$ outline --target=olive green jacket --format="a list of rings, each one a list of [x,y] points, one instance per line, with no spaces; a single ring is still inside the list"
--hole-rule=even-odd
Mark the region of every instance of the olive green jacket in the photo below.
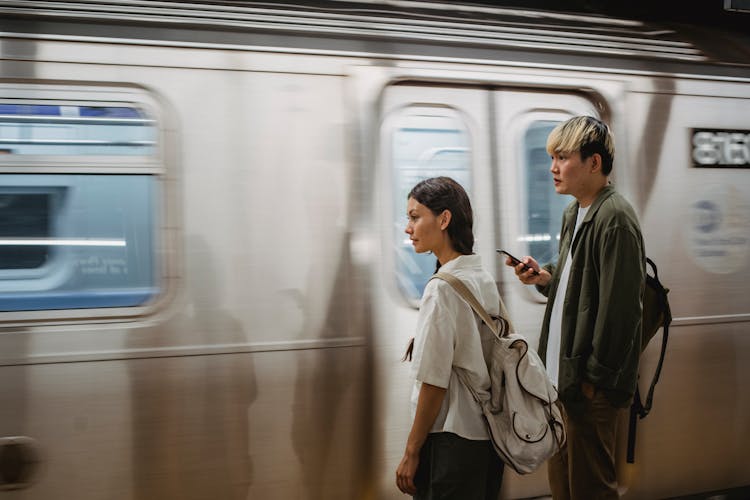
[[[558,385],[561,400],[573,410],[583,402],[581,383],[585,381],[604,391],[613,406],[624,407],[631,401],[636,385],[641,342],[642,299],[645,282],[645,259],[644,246],[637,216],[629,203],[610,186],[605,186],[587,212],[574,241],[570,274],[563,307]],[[553,277],[545,287],[537,287],[548,299],[541,334],[539,352],[541,359],[545,361],[551,313],[562,267],[549,263],[545,267]],[[564,263],[570,250],[579,204],[576,200],[566,208],[563,216],[558,263]]]

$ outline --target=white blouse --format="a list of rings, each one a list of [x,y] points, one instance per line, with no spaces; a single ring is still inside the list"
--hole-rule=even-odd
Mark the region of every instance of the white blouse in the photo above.
[[[430,432],[451,432],[467,439],[478,440],[489,439],[480,408],[468,390],[457,377],[456,370],[461,369],[466,372],[473,385],[483,391],[488,391],[490,384],[489,375],[483,357],[478,327],[481,322],[470,307],[446,281],[434,279],[427,284],[421,301],[413,351],[412,376],[415,380],[411,398],[411,414],[413,420],[422,382],[447,389],[440,411]],[[463,281],[491,316],[499,313],[499,296],[495,282],[491,275],[482,269],[479,255],[463,255],[450,261],[441,267],[440,272],[450,273]]]

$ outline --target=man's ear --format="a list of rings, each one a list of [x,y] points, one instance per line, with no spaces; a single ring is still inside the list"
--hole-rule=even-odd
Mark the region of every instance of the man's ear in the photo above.
[[[591,162],[591,171],[592,173],[597,172],[601,172],[602,166],[602,158],[600,154],[598,153],[594,153],[588,158]]]
[[[440,228],[441,230],[445,230],[448,226],[452,218],[452,214],[449,209],[448,211],[447,209],[441,213],[439,217],[440,221]]]

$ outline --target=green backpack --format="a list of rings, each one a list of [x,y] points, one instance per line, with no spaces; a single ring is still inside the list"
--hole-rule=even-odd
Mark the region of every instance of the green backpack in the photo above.
[[[642,320],[642,336],[641,353],[659,330],[663,327],[662,345],[659,359],[655,373],[652,379],[645,403],[642,402],[639,390],[637,385],[630,411],[630,417],[628,437],[627,458],[627,463],[634,463],[634,457],[637,420],[647,416],[653,405],[654,390],[659,378],[665,356],[669,326],[672,320],[671,311],[667,296],[669,289],[664,287],[658,277],[657,267],[651,259],[647,258],[647,263],[653,269],[653,276],[647,272],[645,278],[646,284],[644,292]]]

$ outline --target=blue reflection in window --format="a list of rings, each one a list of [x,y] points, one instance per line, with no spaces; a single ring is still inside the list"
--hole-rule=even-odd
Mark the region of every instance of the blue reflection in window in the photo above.
[[[159,293],[156,247],[157,195],[157,177],[149,175],[88,175],[0,174],[0,205],[6,205],[0,216],[0,311],[6,311],[137,306],[146,302]]]
[[[149,156],[155,153],[157,133],[154,121],[138,108],[122,106],[91,106],[0,103],[0,152],[15,155],[39,155],[62,156],[78,155],[119,156]]]

